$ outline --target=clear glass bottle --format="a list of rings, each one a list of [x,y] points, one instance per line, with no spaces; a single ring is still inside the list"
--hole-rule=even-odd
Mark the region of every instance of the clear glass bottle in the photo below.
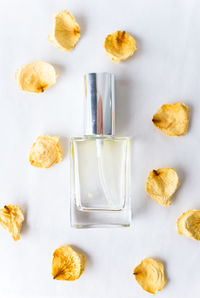
[[[78,228],[112,226],[130,226],[131,216],[129,185],[130,172],[129,149],[130,143],[128,137],[118,137],[114,136],[115,115],[115,104],[114,75],[109,73],[90,73],[85,76],[85,97],[84,126],[85,136],[78,138],[71,138],[71,225]]]

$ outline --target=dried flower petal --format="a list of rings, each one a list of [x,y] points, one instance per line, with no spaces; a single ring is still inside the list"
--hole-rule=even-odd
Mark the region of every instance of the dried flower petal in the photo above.
[[[177,221],[177,231],[178,233],[188,237],[196,240],[200,240],[200,210],[188,210],[188,211],[182,214],[183,215],[179,217]]]
[[[69,245],[65,245],[60,247],[54,251],[53,257],[52,268],[52,274],[54,279],[60,280],[64,280],[73,281],[79,278],[85,269],[86,259],[84,255],[77,252],[70,246]]]
[[[125,60],[132,56],[133,54],[136,50],[136,44],[135,40],[131,35],[124,31],[117,31],[107,36],[105,40],[104,47],[106,51],[108,58],[109,56],[112,60],[112,61],[117,63],[123,60]]]
[[[164,267],[162,263],[156,261],[156,260],[149,258],[145,258],[147,259],[143,259],[141,263],[134,269],[134,274],[137,281],[144,290],[152,294],[156,294],[157,292],[162,290],[166,283],[166,281],[164,273]]]
[[[42,136],[39,136],[36,140],[36,141],[33,145],[30,152],[29,160],[31,164],[32,165],[36,167],[43,168],[48,168],[53,165],[53,164],[58,163],[62,160],[62,156],[63,156],[59,141],[59,137],[57,136],[53,136],[53,137],[46,135]]]
[[[22,224],[24,220],[24,215],[21,209],[21,208],[16,205],[8,205],[1,209],[0,210],[0,224],[4,229],[10,233],[11,233],[13,239],[16,241],[20,239],[20,232]]]
[[[188,107],[182,103],[178,102],[177,103],[171,104],[164,104],[157,112],[153,117],[152,122],[153,120],[153,124],[165,134],[169,136],[182,136],[186,134],[188,128],[189,122],[189,107]]]
[[[40,61],[36,61],[38,62],[33,62],[21,67],[16,71],[15,76],[15,80],[16,78],[18,88],[24,91],[38,93],[42,92],[49,87],[55,84],[57,75],[55,68],[50,64],[46,62]]]
[[[148,195],[158,203],[164,206],[168,206],[171,204],[173,195],[179,186],[180,185],[180,181],[178,176],[175,170],[171,168],[162,168],[157,170],[153,170],[149,175],[146,182],[145,189]]]
[[[55,45],[57,47],[65,51],[69,51],[73,49],[77,43],[80,37],[80,28],[74,17],[66,10],[64,10],[54,15],[54,26],[53,31],[49,37],[49,41]]]

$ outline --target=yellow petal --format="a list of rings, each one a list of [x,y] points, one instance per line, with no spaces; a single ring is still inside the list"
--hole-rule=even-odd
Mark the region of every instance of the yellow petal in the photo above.
[[[182,136],[186,134],[188,128],[189,122],[189,107],[188,107],[182,103],[178,102],[177,103],[171,104],[164,104],[157,112],[153,117],[152,122],[153,120],[153,124],[165,134],[169,136]]]
[[[54,251],[53,257],[52,268],[52,274],[54,279],[60,280],[64,280],[73,281],[79,278],[85,269],[86,259],[84,255],[77,252],[70,246],[69,245],[65,245],[60,247]]]
[[[178,176],[175,170],[171,168],[160,168],[162,169],[154,170],[149,173],[149,175],[146,182],[145,189],[148,195],[158,203],[161,205],[165,206],[169,206],[170,205],[172,201],[173,195],[179,186],[180,185],[180,181]]]
[[[162,263],[156,261],[156,260],[149,258],[145,258],[147,259],[143,259],[141,263],[135,268],[133,273],[134,273],[136,280],[144,290],[152,294],[156,294],[157,292],[162,290],[166,283],[166,281],[164,273],[164,267]]]
[[[113,61],[117,63],[123,60],[125,60],[132,56],[133,54],[136,50],[136,44],[135,40],[131,35],[124,31],[117,31],[107,36],[105,40],[104,47],[106,51],[108,57],[110,57]]]
[[[177,223],[177,232],[180,234],[196,240],[200,240],[200,210],[188,210],[188,211],[184,213],[178,218]]]
[[[0,210],[0,225],[7,231],[11,234],[14,240],[16,241],[20,239],[20,232],[22,224],[24,220],[24,215],[21,209],[21,208],[16,205],[8,205],[1,209]]]
[[[42,92],[49,87],[55,84],[57,75],[55,68],[50,64],[46,62],[40,61],[36,61],[38,62],[33,62],[21,67],[16,71],[15,76],[15,80],[16,78],[18,88],[24,91],[38,93]]]
[[[49,36],[49,41],[55,45],[57,47],[65,51],[69,51],[73,49],[77,43],[80,37],[80,28],[74,17],[66,10],[64,10],[54,15],[54,26],[53,31]]]
[[[59,141],[59,137],[57,136],[51,136],[45,135],[43,136],[39,136],[36,140],[36,141],[33,145],[30,152],[29,160],[31,164],[32,165],[36,167],[43,168],[48,168],[53,165],[53,164],[58,163],[62,160],[62,156],[63,156]]]

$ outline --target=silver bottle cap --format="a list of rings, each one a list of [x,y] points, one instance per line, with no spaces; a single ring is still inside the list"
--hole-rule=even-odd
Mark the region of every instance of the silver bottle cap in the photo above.
[[[113,135],[115,132],[115,79],[113,74],[109,73],[89,73],[84,76],[85,86],[84,112],[84,135]]]

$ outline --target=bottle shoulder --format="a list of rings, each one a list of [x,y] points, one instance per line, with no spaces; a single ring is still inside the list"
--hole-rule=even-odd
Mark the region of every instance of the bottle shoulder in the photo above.
[[[130,137],[124,136],[119,136],[111,135],[113,136],[107,135],[93,135],[91,136],[74,137],[71,137],[70,140],[72,142],[93,141],[100,140],[115,141],[129,141],[130,139]]]

